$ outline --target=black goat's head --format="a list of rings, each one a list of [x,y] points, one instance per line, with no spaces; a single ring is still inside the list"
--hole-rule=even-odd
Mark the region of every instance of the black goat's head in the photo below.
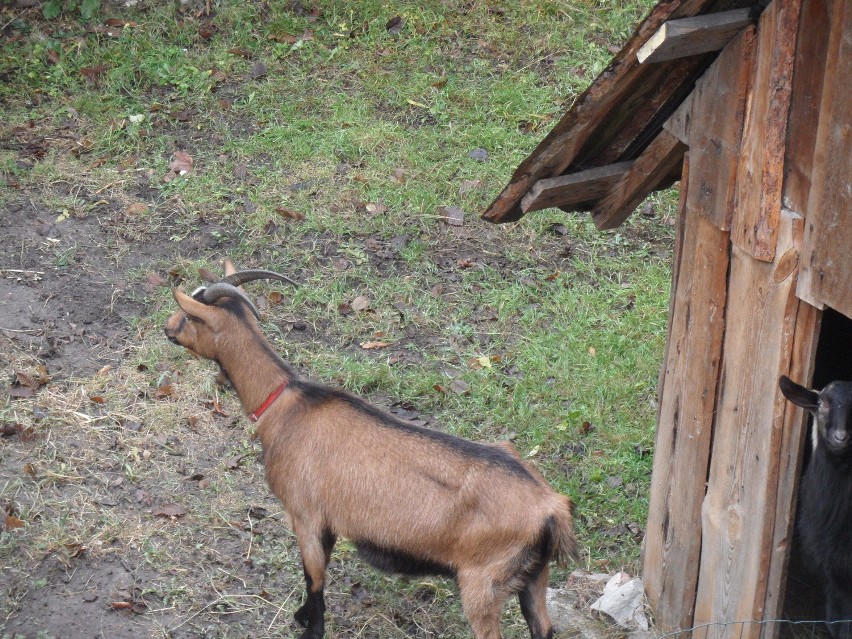
[[[778,382],[785,397],[793,403],[810,411],[814,417],[815,445],[824,445],[831,454],[842,456],[852,456],[852,381],[833,381],[820,391],[812,390],[794,382],[783,375]]]

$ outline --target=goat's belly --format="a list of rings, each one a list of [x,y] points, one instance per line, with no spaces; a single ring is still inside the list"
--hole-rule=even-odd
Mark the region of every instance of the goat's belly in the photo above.
[[[381,547],[369,541],[354,541],[359,555],[366,562],[374,567],[386,572],[415,576],[436,575],[455,577],[456,573],[451,566],[402,551]]]

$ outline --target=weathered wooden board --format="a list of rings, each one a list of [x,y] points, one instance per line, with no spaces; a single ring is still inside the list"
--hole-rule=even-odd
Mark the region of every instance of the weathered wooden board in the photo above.
[[[592,218],[598,229],[610,229],[619,226],[647,196],[674,173],[678,173],[687,147],[677,138],[662,128],[657,137],[635,161],[619,180],[613,185],[592,211]]]
[[[685,211],[678,221],[684,226],[681,254],[673,288],[668,345],[662,384],[647,528],[643,558],[643,580],[658,630],[670,631],[691,627],[701,545],[701,504],[704,496],[724,327],[729,242],[729,235],[701,217]]]
[[[852,100],[849,93],[849,79],[852,73],[852,2],[838,0],[832,8],[827,60],[813,164],[812,182],[807,205],[805,239],[798,293],[801,298],[815,305],[828,305],[852,319]]]
[[[803,0],[794,65],[792,95],[789,119],[784,182],[784,206],[805,215],[810,190],[820,108],[828,46],[829,20],[831,6],[847,0]]]
[[[750,94],[737,177],[737,193],[731,237],[738,247],[760,260],[772,261],[774,257],[782,199],[783,165],[792,82],[793,64],[799,14],[802,0],[785,0],[781,2],[772,2],[761,15],[758,26],[758,38],[755,69],[752,76]]]
[[[729,284],[724,351],[716,408],[708,487],[702,510],[702,541],[700,569],[693,625],[724,624],[707,628],[707,638],[758,638],[762,631],[759,624],[727,625],[723,622],[764,619],[768,591],[777,592],[781,584],[768,584],[772,555],[779,550],[772,547],[776,514],[784,432],[782,400],[777,381],[780,374],[790,369],[796,315],[800,304],[794,293],[798,258],[796,235],[801,236],[803,219],[785,212],[780,218],[777,257],[773,263],[757,260],[737,246],[733,246]]]
[[[641,107],[651,100],[661,108],[671,103],[662,96],[653,97],[653,89],[659,85],[670,86],[665,82],[669,64],[679,65],[684,82],[671,88],[678,91],[693,78],[681,65],[688,64],[696,70],[707,64],[705,60],[684,60],[656,65],[640,65],[636,57],[637,51],[668,18],[682,18],[699,14],[711,5],[718,10],[748,6],[754,3],[750,0],[663,0],[652,11],[617,55],[586,91],[581,94],[570,109],[537,147],[516,169],[509,183],[491,204],[482,216],[485,220],[496,223],[515,221],[523,215],[520,206],[521,200],[538,180],[561,175],[585,148],[590,141],[594,147],[598,137],[605,133],[608,139],[618,136],[618,146],[624,147],[643,133],[648,122],[637,120],[629,110],[621,108],[626,102]],[[582,169],[632,158],[626,157],[596,161],[589,155]],[[657,131],[653,131],[647,134],[649,142]],[[638,95],[649,96],[642,100],[633,100]],[[609,118],[614,112],[618,116],[611,122]]]
[[[782,439],[780,449],[774,523],[769,566],[766,576],[767,589],[764,610],[764,619],[783,619],[785,593],[794,525],[803,447],[805,443],[808,417],[807,412],[778,396],[775,408],[776,414],[780,413]],[[821,313],[811,305],[800,301],[795,313],[791,356],[786,370],[782,367],[782,373],[803,383],[812,378],[820,325]],[[781,628],[776,624],[767,624],[763,629],[760,639],[776,639]]]
[[[625,162],[600,167],[557,177],[539,180],[522,200],[521,209],[525,214],[534,211],[552,207],[568,207],[600,198],[631,166],[632,162]]]
[[[729,230],[734,203],[737,171],[750,75],[754,61],[756,28],[750,25],[728,45],[696,85],[692,99],[693,106],[688,134],[691,159],[696,182],[695,187],[689,191],[688,210],[703,216],[723,230]]]
[[[663,24],[645,44],[637,51],[637,57],[640,63],[653,63],[680,58],[723,49],[740,31],[752,23],[751,9],[739,9],[725,12],[714,13],[677,20],[671,20]]]

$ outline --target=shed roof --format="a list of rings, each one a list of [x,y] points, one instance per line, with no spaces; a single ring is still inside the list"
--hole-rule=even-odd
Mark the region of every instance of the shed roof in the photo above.
[[[668,187],[680,177],[681,162],[686,146],[662,127],[691,93],[696,83],[731,38],[757,18],[753,0],[661,0],[609,65],[583,93],[534,151],[517,168],[508,184],[481,217],[495,224],[516,221],[528,212],[554,206],[569,210],[590,211],[598,228],[612,228],[620,225],[650,192]]]

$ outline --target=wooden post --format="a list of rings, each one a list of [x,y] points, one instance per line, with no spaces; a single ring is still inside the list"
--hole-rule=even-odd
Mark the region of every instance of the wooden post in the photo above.
[[[777,257],[773,263],[761,262],[734,245],[732,253],[723,361],[713,439],[707,495],[702,508],[702,542],[700,572],[693,625],[716,624],[703,629],[699,639],[721,638],[756,639],[762,634],[760,624],[731,624],[727,622],[764,620],[772,556],[779,551],[773,545],[783,443],[783,398],[778,388],[778,377],[790,368],[799,301],[795,296],[798,251],[803,225],[801,217],[785,212],[780,221]]]
[[[662,379],[659,415],[643,561],[643,579],[658,629],[668,631],[691,627],[701,545],[700,526],[701,504],[705,491],[718,374],[724,329],[729,242],[729,235],[698,215],[682,210],[679,221],[683,228],[681,258],[674,279],[666,360]],[[686,190],[693,187],[694,178],[690,170]]]

